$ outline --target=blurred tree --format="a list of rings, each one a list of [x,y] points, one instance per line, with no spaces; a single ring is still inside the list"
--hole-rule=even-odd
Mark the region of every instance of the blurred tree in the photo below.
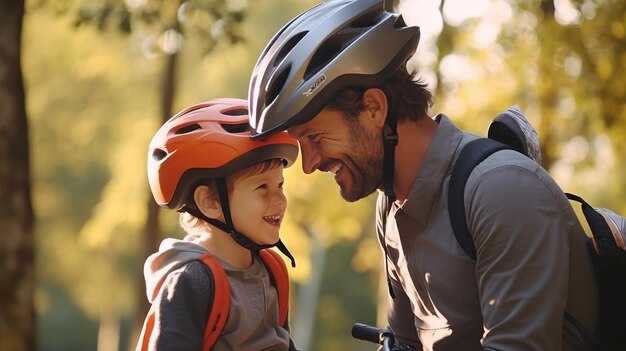
[[[519,103],[539,131],[548,169],[560,156],[559,151],[562,143],[582,132],[592,139],[591,134],[600,135],[608,133],[618,151],[623,139],[622,127],[626,121],[624,109],[625,92],[623,60],[625,47],[626,19],[623,14],[625,2],[609,0],[583,1],[519,0],[514,3],[496,0],[480,2],[494,6],[477,6],[470,11],[456,1],[444,0],[441,7],[444,28],[437,35],[436,53],[437,95],[436,107],[449,113],[465,128],[483,134],[487,123],[493,116],[513,103]],[[595,157],[589,153],[586,164]]]
[[[244,18],[245,2],[236,2],[221,0],[164,1],[156,0],[139,2],[117,1],[102,2],[98,1],[86,1],[80,8],[77,24],[94,23],[101,29],[111,26],[130,34],[145,30],[143,41],[150,41],[157,37],[159,46],[150,48],[154,54],[159,52],[164,55],[165,62],[160,95],[161,107],[161,124],[173,115],[173,106],[177,94],[178,66],[179,56],[187,30],[204,39],[205,54],[209,53],[219,44],[234,44],[243,39],[239,27]],[[141,241],[144,245],[144,258],[158,249],[162,234],[159,222],[159,207],[150,196],[147,205],[147,216],[144,231],[144,237]],[[139,302],[136,322],[130,340],[136,340],[143,322],[141,317],[147,313],[149,306],[143,290],[139,289],[137,297]],[[119,319],[114,318],[111,322],[119,324]],[[111,339],[104,337],[103,342]],[[112,319],[104,318],[103,322]],[[113,349],[118,349],[116,343]]]
[[[235,44],[243,40],[240,27],[244,17],[246,1],[209,0],[169,1],[152,0],[140,1],[94,1],[90,0],[78,1],[56,1],[49,1],[57,11],[75,16],[75,26],[91,24],[103,32],[118,31],[129,34],[135,40],[139,40],[142,53],[146,55],[163,55],[164,65],[160,90],[160,124],[173,115],[173,107],[177,94],[178,66],[179,57],[185,38],[195,36],[203,39],[195,43],[202,46],[205,54],[212,52],[216,47]],[[101,306],[100,315],[101,319],[98,346],[99,350],[118,349],[120,314],[115,302]],[[159,223],[159,207],[148,195],[146,221],[144,227],[143,238],[139,240],[143,245],[143,259],[156,250],[162,235]],[[142,288],[137,295],[139,309],[133,335],[130,340],[135,340],[149,306]],[[107,246],[102,246],[94,250],[107,253],[101,256],[105,262],[116,262],[119,258],[116,251]],[[101,235],[102,229],[92,224],[85,227],[80,236],[93,242],[93,237]],[[93,216],[92,222],[112,221],[107,216],[108,211],[101,211]],[[111,199],[103,198],[102,202],[112,204]],[[111,184],[119,183],[118,178],[112,178]],[[108,193],[115,198],[120,195],[113,192]],[[143,281],[139,273],[136,279]],[[141,266],[135,272],[142,272]],[[110,269],[116,269],[115,263]]]
[[[113,34],[101,41],[93,28],[71,29],[66,18],[52,16],[45,11],[30,10],[27,17],[24,58],[29,95],[28,106],[32,134],[34,203],[38,215],[36,236],[38,288],[36,298],[41,333],[39,337],[44,350],[81,349],[96,350],[97,325],[102,311],[120,314],[126,324],[136,308],[133,298],[141,281],[138,269],[141,224],[145,219],[146,188],[145,183],[145,148],[149,133],[158,122],[157,108],[146,88],[158,85],[154,77],[159,73],[158,61],[139,58],[128,50],[128,38]],[[78,305],[66,309],[58,308],[57,303]],[[127,340],[129,327],[125,326],[120,337]],[[99,204],[105,197],[111,205]],[[114,174],[116,181],[109,181]]]
[[[0,210],[0,225],[2,229],[0,245],[0,350],[34,350],[36,345],[35,339],[34,286],[34,251],[33,247],[34,217],[31,203],[29,138],[24,87],[21,64],[22,27],[24,12],[24,0],[1,0],[0,5],[0,71],[0,197],[2,201],[2,210]]]
[[[438,103],[467,129],[484,135],[489,119],[513,103],[519,104],[539,133],[544,159],[543,166],[553,174],[563,187],[577,192],[593,194],[594,203],[616,204],[616,200],[606,198],[626,193],[626,183],[619,170],[626,166],[626,158],[622,156],[626,151],[626,90],[624,60],[626,56],[626,2],[607,0],[582,1],[520,0],[514,4],[497,1],[479,17],[468,17],[455,25],[457,29],[454,35],[452,52],[440,52],[438,72],[443,86]],[[447,47],[445,36],[440,38],[440,45]],[[622,204],[615,210],[626,211],[626,207]]]

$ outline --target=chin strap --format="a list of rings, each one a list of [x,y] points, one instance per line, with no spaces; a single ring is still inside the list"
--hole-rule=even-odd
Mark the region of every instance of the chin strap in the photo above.
[[[269,244],[261,245],[255,242],[243,234],[237,231],[232,220],[228,198],[226,182],[224,178],[216,179],[219,197],[226,224],[216,219],[208,217],[198,210],[185,206],[181,210],[186,212],[211,224],[221,230],[227,233],[241,246],[249,250],[254,254],[258,256],[260,250],[273,247],[277,247],[279,251],[291,260],[291,266],[295,268],[296,266],[294,258],[284,244],[280,239],[275,244]]]
[[[389,203],[395,202],[395,193],[393,188],[393,184],[395,163],[395,149],[398,144],[396,103],[395,99],[389,97],[389,107],[384,126],[382,135],[384,151],[383,158],[383,180],[384,192],[388,199]],[[383,230],[383,242],[385,266],[385,270],[389,292],[392,298],[396,297],[392,287],[388,269],[388,251],[386,243],[386,237],[385,230]]]
[[[397,119],[394,99],[390,99],[390,103],[388,112],[382,134],[384,150],[383,159],[383,185],[385,194],[393,200],[395,200],[395,193],[393,188],[393,184],[395,161],[395,149],[398,143],[397,126]]]
[[[296,266],[295,259],[291,254],[283,242],[279,239],[277,243],[273,244],[278,248],[278,250],[291,260],[291,265],[294,269]]]

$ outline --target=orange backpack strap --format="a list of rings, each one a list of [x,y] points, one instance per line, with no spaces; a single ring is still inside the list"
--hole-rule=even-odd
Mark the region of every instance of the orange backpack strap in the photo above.
[[[211,279],[213,283],[214,291],[213,299],[211,303],[210,310],[203,341],[203,350],[210,350],[220,335],[226,323],[230,306],[230,286],[225,271],[217,259],[212,254],[208,253],[198,259],[209,268],[211,272]],[[137,347],[136,351],[147,351],[151,335],[153,331],[155,322],[154,308],[151,307],[145,319]]]
[[[200,257],[200,261],[204,263],[212,272],[214,284],[214,295],[207,323],[204,337],[203,350],[210,350],[220,335],[224,327],[227,320],[231,300],[230,291],[230,286],[225,271],[219,261],[212,254],[208,253]]]
[[[138,345],[137,346],[136,351],[147,351],[150,339],[150,334],[151,336],[154,326],[155,320],[153,307],[151,306],[147,315],[145,319],[139,339]]]
[[[279,316],[279,321],[281,326],[285,325],[288,310],[289,296],[289,284],[288,271],[283,259],[278,253],[270,249],[264,249],[260,251],[260,257],[270,272],[275,284],[278,294]]]

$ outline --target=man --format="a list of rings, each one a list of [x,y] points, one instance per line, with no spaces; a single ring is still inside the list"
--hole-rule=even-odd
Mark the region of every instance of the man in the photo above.
[[[385,11],[381,0],[340,0],[323,3],[304,12],[281,29],[270,42],[257,62],[250,83],[250,120],[254,138],[263,138],[285,129],[300,142],[304,172],[324,171],[334,173],[344,199],[354,202],[380,189],[377,205],[377,229],[390,289],[388,326],[403,343],[428,350],[586,350],[583,337],[564,315],[566,311],[585,327],[594,328],[596,305],[592,267],[586,251],[584,234],[569,203],[553,180],[538,164],[518,153],[508,150],[497,152],[479,165],[469,178],[465,191],[466,220],[478,254],[475,261],[466,254],[455,239],[448,214],[447,189],[451,170],[462,147],[476,137],[460,130],[444,115],[429,118],[428,109],[432,104],[431,93],[406,68],[406,61],[415,52],[419,39],[419,28],[405,25],[401,16]]]

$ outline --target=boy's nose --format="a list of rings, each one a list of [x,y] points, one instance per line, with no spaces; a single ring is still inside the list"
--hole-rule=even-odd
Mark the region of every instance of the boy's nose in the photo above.
[[[286,209],[287,203],[287,199],[284,193],[280,192],[279,192],[274,196],[273,200],[276,206],[278,206],[282,208],[282,209]]]

